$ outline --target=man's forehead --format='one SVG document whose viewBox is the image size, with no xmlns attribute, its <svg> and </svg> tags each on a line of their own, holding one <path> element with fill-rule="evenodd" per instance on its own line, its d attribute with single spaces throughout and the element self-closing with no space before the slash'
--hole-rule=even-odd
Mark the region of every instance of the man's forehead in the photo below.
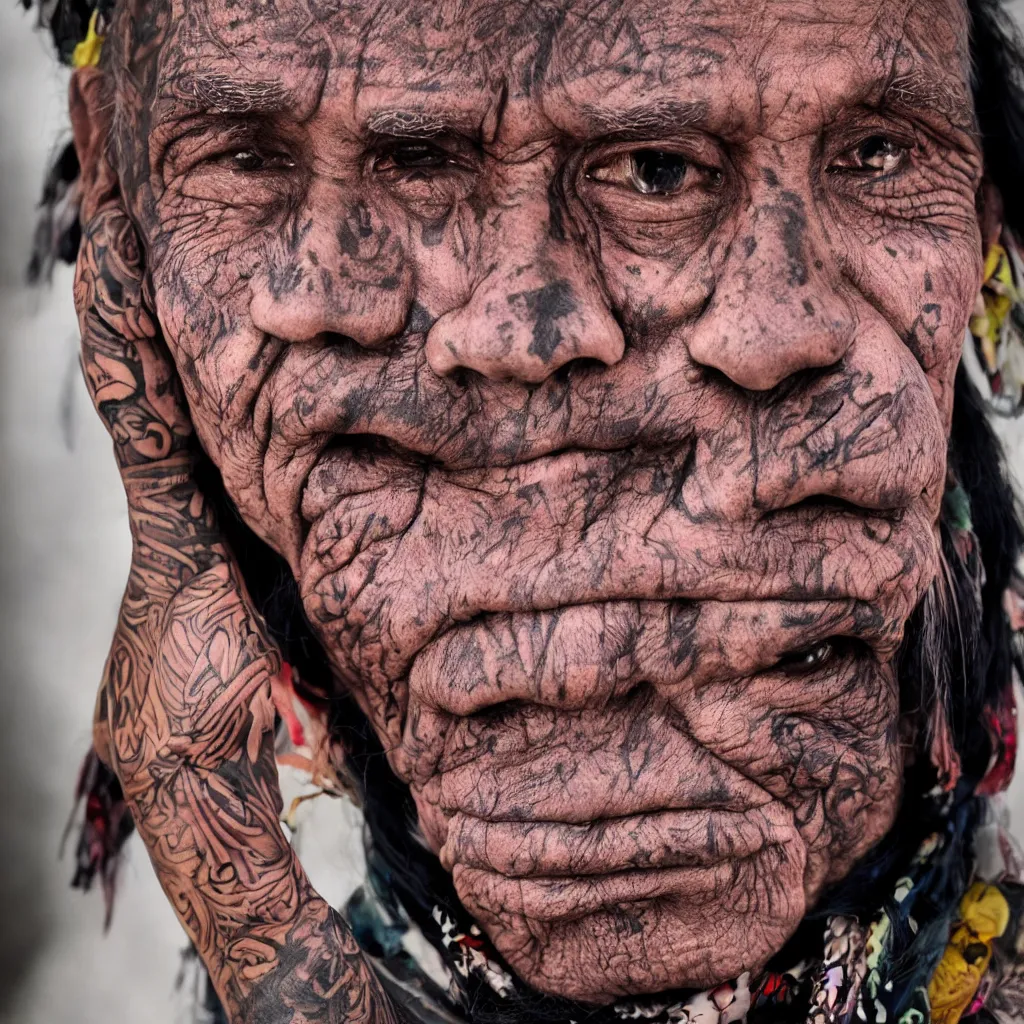
<svg viewBox="0 0 1024 1024">
<path fill-rule="evenodd" d="M 234 113 L 276 105 L 303 117 L 313 114 L 324 97 L 339 96 L 361 116 L 362 126 L 390 118 L 392 128 L 400 128 L 403 118 L 422 135 L 449 123 L 462 130 L 485 119 L 499 97 L 526 101 L 538 116 L 589 133 L 603 121 L 630 111 L 639 123 L 654 110 L 690 111 L 716 104 L 735 121 L 744 119 L 744 101 L 763 118 L 775 105 L 789 113 L 811 104 L 826 121 L 843 102 L 877 102 L 886 88 L 913 102 L 929 103 L 963 128 L 970 108 L 968 26 L 963 0 L 718 0 L 562 0 L 556 4 L 531 0 L 389 0 L 381 4 L 342 4 L 334 0 L 174 0 L 181 8 L 171 44 L 163 51 L 158 96 Z M 744 94 L 742 80 L 755 86 Z"/>
</svg>

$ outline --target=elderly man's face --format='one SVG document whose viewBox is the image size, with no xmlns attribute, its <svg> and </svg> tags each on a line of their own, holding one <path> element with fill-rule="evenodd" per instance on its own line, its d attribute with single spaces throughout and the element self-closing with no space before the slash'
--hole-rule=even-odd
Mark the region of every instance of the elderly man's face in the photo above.
<svg viewBox="0 0 1024 1024">
<path fill-rule="evenodd" d="M 134 77 L 141 92 L 118 97 L 138 131 L 123 174 L 132 211 L 145 234 L 159 317 L 185 385 L 196 427 L 247 522 L 289 560 L 335 672 L 373 721 L 396 772 L 411 785 L 425 838 L 452 872 L 459 895 L 518 973 L 540 989 L 586 1000 L 715 982 L 761 964 L 782 945 L 820 893 L 889 829 L 904 770 L 893 654 L 908 617 L 933 579 L 954 369 L 979 276 L 980 242 L 975 206 L 982 161 L 972 131 L 965 16 L 957 0 L 677 0 L 456 0 L 342 4 L 329 0 L 179 0 L 136 26 Z"/>
</svg>

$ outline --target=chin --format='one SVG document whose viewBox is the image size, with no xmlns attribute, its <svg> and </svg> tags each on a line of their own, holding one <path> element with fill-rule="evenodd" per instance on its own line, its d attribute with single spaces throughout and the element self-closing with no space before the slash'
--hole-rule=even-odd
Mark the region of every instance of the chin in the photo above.
<svg viewBox="0 0 1024 1024">
<path fill-rule="evenodd" d="M 791 937 L 823 884 L 826 869 L 820 858 L 810 857 L 791 815 L 778 804 L 758 813 L 755 828 L 738 816 L 732 824 L 707 822 L 704 828 L 683 827 L 670 816 L 655 825 L 665 838 L 660 850 L 648 846 L 650 867 L 631 866 L 624 850 L 621 869 L 612 869 L 603 853 L 590 865 L 575 861 L 575 874 L 557 874 L 555 864 L 565 866 L 557 849 L 549 862 L 528 858 L 533 873 L 517 872 L 516 861 L 491 850 L 504 871 L 453 863 L 452 877 L 461 902 L 485 930 L 495 947 L 522 980 L 541 992 L 586 1003 L 605 1004 L 621 998 L 683 988 L 708 989 L 748 971 L 758 971 Z M 590 826 L 595 854 L 610 821 Z M 520 849 L 530 847 L 536 826 L 524 823 Z M 544 846 L 558 848 L 559 835 L 545 827 Z M 702 833 L 706 843 L 693 842 Z M 637 828 L 650 831 L 646 821 Z"/>
<path fill-rule="evenodd" d="M 789 939 L 806 913 L 803 849 L 797 844 L 791 849 L 774 847 L 763 856 L 711 869 L 673 869 L 633 872 L 587 879 L 508 880 L 477 869 L 455 869 L 454 878 L 463 905 L 479 920 L 499 952 L 522 979 L 540 992 L 591 1004 L 606 1004 L 622 998 L 678 989 L 708 989 L 748 971 L 757 972 Z"/>
</svg>

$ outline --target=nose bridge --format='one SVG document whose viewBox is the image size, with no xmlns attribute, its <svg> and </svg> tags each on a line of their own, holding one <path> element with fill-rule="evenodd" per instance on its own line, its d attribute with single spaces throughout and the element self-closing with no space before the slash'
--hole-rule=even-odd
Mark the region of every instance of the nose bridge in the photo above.
<svg viewBox="0 0 1024 1024">
<path fill-rule="evenodd" d="M 465 310 L 471 323 L 488 322 L 499 327 L 503 341 L 501 347 L 510 346 L 507 355 L 512 360 L 525 354 L 549 362 L 563 342 L 568 320 L 578 313 L 580 302 L 586 299 L 586 275 L 573 265 L 571 246 L 557 239 L 561 231 L 552 224 L 550 205 L 531 197 L 504 208 L 502 215 L 490 226 L 489 237 L 481 241 L 487 268 Z M 469 344 L 473 344 L 487 356 L 487 337 L 466 338 L 462 348 L 470 356 Z"/>
<path fill-rule="evenodd" d="M 257 327 L 283 340 L 301 342 L 325 333 L 345 335 L 368 349 L 381 346 L 400 332 L 406 320 L 412 296 L 412 274 L 400 239 L 366 202 L 333 183 L 323 182 L 313 188 L 330 189 L 330 197 L 311 195 L 306 210 L 296 215 L 292 230 L 283 233 L 277 251 L 269 258 L 265 278 L 254 282 L 250 311 Z M 337 210 L 335 217 L 324 218 L 319 211 Z"/>
<path fill-rule="evenodd" d="M 840 359 L 853 341 L 854 318 L 815 212 L 809 210 L 800 194 L 774 185 L 758 190 L 745 210 L 717 280 L 711 303 L 694 329 L 689 345 L 691 357 L 698 363 L 718 369 L 738 385 L 749 390 L 768 390 L 800 370 L 829 366 Z"/>
<path fill-rule="evenodd" d="M 771 271 L 781 270 L 787 287 L 801 287 L 807 284 L 810 276 L 808 265 L 811 254 L 807 252 L 809 240 L 806 209 L 803 199 L 795 192 L 781 190 L 764 197 L 763 202 L 752 204 L 748 235 L 744 236 L 744 253 L 751 247 L 755 267 Z"/>
<path fill-rule="evenodd" d="M 624 340 L 583 243 L 565 233 L 563 216 L 543 184 L 538 183 L 527 192 L 502 205 L 500 217 L 492 218 L 480 240 L 478 279 L 464 305 L 441 316 L 429 331 L 425 354 L 435 372 L 444 375 L 462 367 L 474 370 L 491 379 L 516 379 L 526 382 L 539 382 L 573 359 L 592 358 L 611 366 L 623 356 Z"/>
</svg>

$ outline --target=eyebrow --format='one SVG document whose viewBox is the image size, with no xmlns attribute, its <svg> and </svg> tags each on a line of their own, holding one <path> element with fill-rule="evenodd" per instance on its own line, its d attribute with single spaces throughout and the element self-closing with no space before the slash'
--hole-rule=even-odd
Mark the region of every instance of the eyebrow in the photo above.
<svg viewBox="0 0 1024 1024">
<path fill-rule="evenodd" d="M 372 134 L 411 137 L 432 137 L 448 133 L 462 125 L 457 125 L 452 117 L 444 115 L 402 110 L 388 110 L 374 113 L 368 116 L 364 122 L 366 130 Z"/>
<path fill-rule="evenodd" d="M 408 138 L 433 138 L 445 135 L 460 135 L 476 138 L 481 134 L 482 115 L 467 111 L 427 112 L 416 110 L 391 109 L 376 111 L 367 115 L 362 123 L 366 134 L 381 137 Z"/>
<path fill-rule="evenodd" d="M 960 89 L 948 78 L 935 76 L 919 68 L 898 74 L 885 83 L 878 105 L 879 109 L 914 117 L 939 117 L 950 126 L 957 130 L 973 134 L 977 131 L 976 115 L 971 95 L 960 82 Z"/>
<path fill-rule="evenodd" d="M 660 136 L 672 136 L 688 130 L 706 120 L 709 106 L 706 101 L 686 102 L 662 99 L 648 105 L 639 105 L 622 109 L 605 109 L 591 105 L 583 107 L 582 112 L 593 134 L 626 141 L 635 139 L 639 140 Z"/>
<path fill-rule="evenodd" d="M 176 100 L 200 111 L 228 115 L 266 115 L 278 113 L 288 107 L 289 90 L 278 80 L 239 79 L 221 72 L 197 70 L 180 73 L 168 82 L 166 89 Z"/>
</svg>

